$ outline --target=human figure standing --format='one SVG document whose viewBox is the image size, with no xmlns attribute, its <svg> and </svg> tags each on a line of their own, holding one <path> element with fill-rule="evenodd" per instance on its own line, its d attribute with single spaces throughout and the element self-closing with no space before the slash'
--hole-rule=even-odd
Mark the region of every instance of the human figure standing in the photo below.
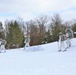
<svg viewBox="0 0 76 75">
<path fill-rule="evenodd" d="M 25 51 L 26 47 L 29 47 L 30 45 L 30 37 L 28 36 L 26 36 L 24 41 L 25 45 L 24 49 Z"/>
<path fill-rule="evenodd" d="M 67 48 L 71 47 L 71 34 L 70 30 L 67 30 L 66 33 L 66 42 Z"/>
<path fill-rule="evenodd" d="M 59 51 L 58 49 L 59 53 L 61 51 L 64 51 L 62 52 L 66 51 L 64 40 L 64 36 L 60 31 L 59 36 L 59 41 L 58 39 L 59 43 Z"/>
<path fill-rule="evenodd" d="M 0 45 L 0 53 L 1 53 L 3 49 L 3 52 L 7 52 L 5 50 L 6 41 L 5 40 L 1 40 Z"/>
</svg>

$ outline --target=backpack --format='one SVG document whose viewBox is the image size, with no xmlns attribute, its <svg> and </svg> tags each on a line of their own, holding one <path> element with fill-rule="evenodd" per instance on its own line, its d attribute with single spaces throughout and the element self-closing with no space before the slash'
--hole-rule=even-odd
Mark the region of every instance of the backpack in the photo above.
<svg viewBox="0 0 76 75">
<path fill-rule="evenodd" d="M 25 42 L 30 42 L 30 38 L 28 37 L 27 36 L 25 40 L 27 41 Z"/>
<path fill-rule="evenodd" d="M 65 40 L 65 36 L 66 35 L 62 34 L 60 35 L 59 36 L 59 40 L 60 38 L 62 42 L 63 41 Z"/>
<path fill-rule="evenodd" d="M 26 38 L 26 42 L 28 42 L 28 38 Z"/>
<path fill-rule="evenodd" d="M 66 33 L 66 37 L 68 38 L 72 38 L 72 33 L 69 29 Z"/>
<path fill-rule="evenodd" d="M 61 41 L 64 41 L 65 39 L 65 37 L 63 33 L 61 36 Z"/>
</svg>

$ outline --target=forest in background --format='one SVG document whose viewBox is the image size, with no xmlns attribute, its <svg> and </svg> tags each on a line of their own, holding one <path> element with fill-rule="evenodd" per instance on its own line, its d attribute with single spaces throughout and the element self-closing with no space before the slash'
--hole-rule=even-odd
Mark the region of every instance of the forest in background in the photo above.
<svg viewBox="0 0 76 75">
<path fill-rule="evenodd" d="M 7 44 L 6 43 L 6 48 L 16 48 L 23 47 L 24 45 L 24 43 L 25 35 L 29 35 L 30 37 L 30 46 L 43 44 L 53 42 L 58 40 L 59 32 L 61 32 L 65 34 L 65 30 L 69 27 L 70 28 L 75 32 L 76 32 L 76 20 L 73 20 L 64 22 L 62 18 L 61 18 L 59 14 L 56 14 L 51 17 L 44 15 L 46 16 L 40 16 L 32 20 L 26 22 L 22 21 L 24 20 L 20 18 L 16 20 L 6 20 L 4 24 L 4 28 L 2 23 L 0 20 L 0 39 L 2 39 L 6 40 Z"/>
</svg>

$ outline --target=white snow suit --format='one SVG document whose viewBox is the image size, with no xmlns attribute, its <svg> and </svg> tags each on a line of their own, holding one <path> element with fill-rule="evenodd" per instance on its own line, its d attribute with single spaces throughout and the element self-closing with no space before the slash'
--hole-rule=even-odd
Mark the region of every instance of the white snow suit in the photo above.
<svg viewBox="0 0 76 75">
<path fill-rule="evenodd" d="M 59 51 L 66 51 L 64 40 L 64 35 L 63 34 L 59 34 Z"/>
<path fill-rule="evenodd" d="M 30 41 L 30 38 L 28 37 L 26 37 L 24 42 L 25 44 L 24 50 L 25 49 L 27 49 L 25 48 L 31 46 L 29 45 Z"/>
<path fill-rule="evenodd" d="M 66 33 L 66 39 L 67 37 L 66 42 L 67 48 L 71 47 L 71 40 L 70 42 L 71 38 L 70 40 L 70 34 L 68 30 Z"/>
<path fill-rule="evenodd" d="M 0 43 L 0 53 L 1 53 L 3 49 L 3 52 L 7 52 L 5 51 L 5 47 L 6 41 L 4 40 L 3 39 Z"/>
</svg>

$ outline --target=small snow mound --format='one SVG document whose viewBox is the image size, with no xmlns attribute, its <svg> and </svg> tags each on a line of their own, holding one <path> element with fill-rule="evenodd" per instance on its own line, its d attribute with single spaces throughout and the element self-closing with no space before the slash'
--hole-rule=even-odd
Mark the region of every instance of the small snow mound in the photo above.
<svg viewBox="0 0 76 75">
<path fill-rule="evenodd" d="M 25 51 L 42 51 L 44 49 L 40 46 L 34 46 L 30 47 L 26 47 Z"/>
</svg>

